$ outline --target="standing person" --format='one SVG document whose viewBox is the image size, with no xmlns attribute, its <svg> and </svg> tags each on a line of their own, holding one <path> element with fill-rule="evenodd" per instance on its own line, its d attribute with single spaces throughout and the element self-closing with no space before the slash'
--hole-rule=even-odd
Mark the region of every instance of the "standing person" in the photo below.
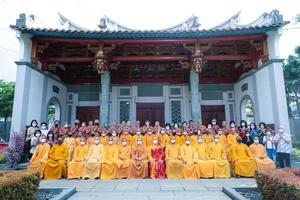
<svg viewBox="0 0 300 200">
<path fill-rule="evenodd" d="M 64 143 L 67 147 L 68 151 L 68 155 L 67 162 L 70 162 L 72 160 L 73 154 L 75 147 L 75 139 L 76 138 L 72 137 L 72 133 L 73 132 L 69 131 L 66 138 L 64 138 Z"/>
<path fill-rule="evenodd" d="M 275 162 L 276 162 L 276 147 L 274 139 L 274 135 L 272 131 L 269 128 L 268 130 L 267 128 L 266 133 L 263 139 L 264 146 L 265 146 L 268 157 Z"/>
<path fill-rule="evenodd" d="M 277 143 L 277 159 L 279 163 L 279 166 L 280 168 L 291 167 L 290 158 L 291 148 L 292 150 L 291 138 L 290 134 L 289 134 L 284 131 L 284 128 L 281 124 L 278 128 L 278 132 L 275 136 L 274 139 L 276 145 Z"/>
<path fill-rule="evenodd" d="M 239 132 L 239 136 L 243 139 L 246 137 L 246 133 L 248 130 L 248 126 L 246 121 L 245 120 L 241 120 L 239 128 L 238 127 Z"/>
<path fill-rule="evenodd" d="M 251 136 L 249 131 L 247 131 L 245 132 L 245 136 L 246 137 L 242 138 L 242 142 L 248 146 L 252 145 L 253 144 L 253 140 Z"/>
<path fill-rule="evenodd" d="M 254 122 L 251 122 L 250 125 L 250 130 L 249 128 L 250 134 L 252 139 L 254 139 L 254 137 L 258 136 L 259 132 L 259 130 Z"/>
<path fill-rule="evenodd" d="M 55 142 L 54 137 L 54 135 L 52 131 L 49 131 L 47 135 L 47 142 L 51 147 L 55 144 L 57 143 L 57 139 Z"/>
<path fill-rule="evenodd" d="M 263 139 L 265 135 L 266 129 L 267 131 L 267 126 L 264 122 L 260 122 L 259 125 L 259 129 L 257 137 L 258 137 L 259 141 L 260 144 L 264 145 L 263 140 Z"/>
<path fill-rule="evenodd" d="M 219 126 L 218 124 L 217 126 L 217 121 L 214 117 L 211 122 L 213 131 L 216 132 L 217 132 L 220 127 Z"/>
<path fill-rule="evenodd" d="M 41 136 L 41 132 L 40 130 L 36 130 L 33 137 L 31 138 L 30 143 L 31 148 L 30 149 L 30 159 L 31 157 L 35 151 L 36 148 L 38 144 L 40 136 Z"/>
<path fill-rule="evenodd" d="M 37 129 L 38 131 L 38 125 L 37 120 L 32 120 L 29 128 L 27 129 L 26 140 L 25 140 L 27 148 L 26 151 L 26 156 L 27 160 L 29 160 L 32 154 L 30 153 L 31 145 L 31 139 L 33 138 L 36 131 Z"/>
<path fill-rule="evenodd" d="M 57 135 L 58 137 L 60 130 L 60 123 L 57 119 L 56 121 L 55 119 L 54 124 L 50 130 L 51 131 L 55 134 L 53 135 Z"/>
</svg>

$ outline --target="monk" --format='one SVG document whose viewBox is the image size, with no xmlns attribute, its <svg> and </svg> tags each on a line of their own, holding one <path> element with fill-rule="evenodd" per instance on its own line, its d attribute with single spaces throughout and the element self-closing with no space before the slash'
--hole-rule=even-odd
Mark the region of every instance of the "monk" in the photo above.
<svg viewBox="0 0 300 200">
<path fill-rule="evenodd" d="M 83 136 L 81 131 L 79 131 L 76 136 L 75 141 L 75 147 L 80 146 L 81 138 Z"/>
<path fill-rule="evenodd" d="M 121 139 L 126 138 L 126 139 L 130 145 L 132 143 L 131 139 L 132 141 L 132 136 L 131 136 L 129 128 L 125 127 L 123 130 L 123 131 L 120 136 L 120 140 L 123 140 Z"/>
<path fill-rule="evenodd" d="M 159 136 L 159 140 L 160 146 L 162 146 L 164 148 L 168 145 L 170 141 L 168 140 L 170 140 L 169 136 L 166 132 L 165 128 L 161 128 Z"/>
<path fill-rule="evenodd" d="M 41 136 L 40 139 L 40 144 L 38 144 L 30 160 L 28 165 L 27 170 L 33 172 L 39 172 L 41 179 L 43 176 L 43 171 L 45 163 L 48 158 L 48 154 L 50 149 L 50 145 L 46 142 L 46 136 Z"/>
<path fill-rule="evenodd" d="M 195 147 L 198 156 L 198 160 L 197 177 L 200 178 L 212 178 L 214 174 L 213 173 L 213 162 L 210 160 L 209 153 L 208 145 L 204 142 L 202 137 L 200 136 L 198 136 L 198 143 Z"/>
<path fill-rule="evenodd" d="M 90 146 L 88 154 L 86 158 L 85 158 L 83 174 L 83 178 L 88 179 L 86 178 L 95 179 L 100 177 L 100 173 L 101 165 L 100 163 L 104 149 L 104 147 L 101 143 L 100 145 L 100 139 L 99 137 L 95 137 L 94 144 Z"/>
<path fill-rule="evenodd" d="M 76 147 L 75 148 L 73 158 L 71 162 L 69 162 L 68 167 L 68 179 L 78 178 L 82 178 L 83 176 L 84 160 L 86 157 L 89 151 L 89 149 L 88 145 L 86 145 L 84 136 L 83 138 L 82 136 L 80 139 L 80 145 Z"/>
<path fill-rule="evenodd" d="M 206 134 L 203 134 L 202 138 L 205 144 L 208 145 L 213 142 L 214 138 L 214 132 L 211 128 L 208 128 L 206 132 L 204 133 Z M 208 126 L 209 127 L 210 123 Z"/>
<path fill-rule="evenodd" d="M 96 136 L 95 132 L 91 132 L 90 136 L 87 138 L 87 144 L 89 147 L 93 145 L 95 142 L 94 141 Z M 97 136 L 100 136 L 98 134 L 97 132 Z"/>
<path fill-rule="evenodd" d="M 100 139 L 100 143 L 105 146 L 109 143 L 108 142 L 109 137 L 106 130 L 104 129 L 102 129 Z"/>
<path fill-rule="evenodd" d="M 44 173 L 44 178 L 45 180 L 50 179 L 58 179 L 62 177 L 66 177 L 67 175 L 66 163 L 68 156 L 68 150 L 66 145 L 62 143 L 64 142 L 63 141 L 62 137 L 59 137 L 58 139 L 58 143 L 53 146 L 50 150 L 49 153 L 49 157 L 45 164 Z"/>
<path fill-rule="evenodd" d="M 252 177 L 254 176 L 254 173 L 256 169 L 256 165 L 254 160 L 251 154 L 250 150 L 248 146 L 242 143 L 242 139 L 239 135 L 236 140 L 237 140 L 237 144 L 233 145 L 231 149 L 231 156 L 233 168 L 233 171 L 235 176 Z"/>
<path fill-rule="evenodd" d="M 128 143 L 126 138 L 123 138 L 122 143 L 118 148 L 119 154 L 118 152 L 117 169 L 116 178 L 127 178 L 128 174 L 129 165 L 131 154 L 131 147 Z"/>
<path fill-rule="evenodd" d="M 217 178 L 229 178 L 230 176 L 230 170 L 229 163 L 227 160 L 226 151 L 225 146 L 221 143 L 219 135 L 215 135 L 214 140 L 214 142 L 209 146 L 210 158 L 211 159 L 213 160 L 214 166 L 214 177 Z"/>
<path fill-rule="evenodd" d="M 141 133 L 142 130 L 139 128 L 137 128 L 134 136 L 132 136 L 131 144 L 128 145 L 131 145 L 132 147 L 136 146 L 138 138 L 141 138 L 144 146 L 145 146 L 145 138 Z M 128 143 L 128 140 L 125 138 L 127 142 Z"/>
<path fill-rule="evenodd" d="M 254 142 L 251 146 L 250 144 L 250 148 L 252 155 L 253 156 L 258 170 L 269 169 L 275 169 L 276 167 L 274 161 L 273 161 L 267 156 L 265 148 L 264 149 L 263 145 L 259 144 L 259 139 L 258 137 L 254 137 Z"/>
<path fill-rule="evenodd" d="M 154 135 L 152 130 L 153 129 L 149 128 L 144 136 L 145 147 L 148 147 L 152 145 Z"/>
<path fill-rule="evenodd" d="M 103 155 L 101 161 L 101 179 L 106 180 L 108 180 L 116 178 L 117 169 L 118 151 L 117 145 L 113 143 L 113 139 L 114 138 L 110 137 L 108 143 L 109 144 L 105 146 L 104 149 Z"/>
<path fill-rule="evenodd" d="M 237 138 L 239 135 L 237 132 L 237 130 L 235 126 L 235 122 L 230 122 L 230 129 L 228 129 L 227 140 L 227 147 L 226 149 L 227 153 L 227 157 L 228 161 L 231 161 L 231 151 L 233 146 L 237 144 Z"/>
<path fill-rule="evenodd" d="M 119 141 L 120 139 L 116 130 L 117 129 L 111 129 L 108 131 L 112 133 L 111 134 L 113 139 L 114 144 L 119 145 L 120 142 Z"/>
<path fill-rule="evenodd" d="M 188 138 L 186 138 L 185 144 L 181 146 L 181 157 L 183 161 L 183 168 L 182 172 L 183 174 L 183 178 L 197 178 L 197 170 L 198 164 L 197 166 L 198 157 L 197 152 L 193 145 L 190 145 L 190 139 Z"/>
<path fill-rule="evenodd" d="M 170 144 L 166 147 L 165 152 L 166 171 L 167 178 L 170 179 L 178 179 L 182 178 L 182 175 L 183 163 L 181 159 L 181 149 L 180 145 L 176 144 L 176 140 L 174 136 L 172 136 L 170 140 Z"/>
<path fill-rule="evenodd" d="M 146 149 L 142 144 L 142 139 L 139 138 L 135 147 L 133 147 L 132 152 L 132 159 L 130 160 L 128 177 L 129 179 L 138 178 L 146 178 L 148 175 L 148 169 L 147 154 Z"/>
<path fill-rule="evenodd" d="M 165 178 L 165 174 L 164 155 L 164 151 L 163 147 L 160 146 L 158 142 L 158 138 L 156 135 L 153 139 L 153 145 L 149 148 L 148 153 L 149 166 L 149 170 L 150 178 L 154 179 L 155 178 L 160 178 L 158 179 Z"/>
<path fill-rule="evenodd" d="M 64 138 L 64 144 L 67 146 L 68 150 L 68 155 L 67 162 L 70 162 L 72 160 L 73 154 L 75 147 L 75 138 L 72 137 L 72 132 L 69 131 L 67 136 L 68 137 Z"/>
</svg>

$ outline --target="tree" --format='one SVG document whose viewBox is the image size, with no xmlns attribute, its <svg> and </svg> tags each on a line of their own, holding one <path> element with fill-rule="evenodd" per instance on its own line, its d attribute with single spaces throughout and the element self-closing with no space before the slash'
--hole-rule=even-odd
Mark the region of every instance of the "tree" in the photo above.
<svg viewBox="0 0 300 200">
<path fill-rule="evenodd" d="M 297 107 L 297 112 L 299 116 L 300 112 L 299 98 L 298 94 L 300 93 L 300 46 L 295 49 L 295 55 L 290 55 L 287 60 L 287 62 L 284 67 L 284 72 L 286 89 L 288 106 L 290 105 L 291 102 L 295 102 Z M 291 111 L 290 107 L 289 107 L 289 111 Z"/>
<path fill-rule="evenodd" d="M 6 123 L 8 118 L 12 116 L 13 103 L 14 97 L 15 83 L 13 82 L 5 82 L 4 80 L 0 80 L 0 118 L 4 118 L 4 129 L 6 134 Z"/>
</svg>

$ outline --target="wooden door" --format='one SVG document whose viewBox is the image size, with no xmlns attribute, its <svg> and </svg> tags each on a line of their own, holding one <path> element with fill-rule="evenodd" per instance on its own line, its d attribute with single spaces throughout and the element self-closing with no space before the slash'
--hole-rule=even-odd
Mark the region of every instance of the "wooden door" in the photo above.
<svg viewBox="0 0 300 200">
<path fill-rule="evenodd" d="M 136 106 L 136 119 L 140 121 L 141 125 L 144 125 L 145 121 L 148 120 L 149 120 L 151 125 L 154 125 L 154 123 L 157 119 L 159 121 L 162 126 L 163 124 L 164 126 L 165 122 L 164 103 L 137 103 Z"/>
<path fill-rule="evenodd" d="M 99 119 L 100 106 L 77 106 L 76 111 L 76 119 L 78 119 L 81 121 L 79 122 L 84 122 L 88 123 L 88 121 L 94 121 L 95 119 Z"/>
<path fill-rule="evenodd" d="M 214 117 L 217 121 L 217 123 L 220 127 L 222 123 L 225 119 L 225 106 L 223 105 L 201 105 L 201 114 L 202 122 L 204 125 L 208 125 L 206 124 L 211 123 L 211 121 Z"/>
</svg>

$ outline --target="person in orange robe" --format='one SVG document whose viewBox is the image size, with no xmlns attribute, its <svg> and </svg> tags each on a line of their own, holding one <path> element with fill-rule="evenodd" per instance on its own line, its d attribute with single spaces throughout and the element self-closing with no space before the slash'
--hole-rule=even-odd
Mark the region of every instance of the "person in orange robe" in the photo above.
<svg viewBox="0 0 300 200">
<path fill-rule="evenodd" d="M 113 139 L 114 138 L 110 137 L 108 143 L 104 148 L 103 157 L 102 155 L 101 164 L 101 179 L 104 180 L 108 180 L 116 178 L 117 168 L 118 153 L 118 149 L 117 145 L 113 143 Z"/>
<path fill-rule="evenodd" d="M 148 168 L 147 153 L 146 149 L 142 144 L 142 139 L 139 138 L 135 147 L 133 147 L 132 152 L 132 158 L 130 161 L 128 172 L 128 177 L 129 179 L 138 178 L 146 178 L 148 175 Z"/>
<path fill-rule="evenodd" d="M 198 158 L 197 151 L 193 145 L 190 145 L 190 140 L 191 139 L 187 138 L 184 145 L 181 146 L 181 157 L 183 161 L 183 171 L 182 169 L 183 178 L 197 178 L 197 170 L 198 164 L 197 166 Z"/>
<path fill-rule="evenodd" d="M 50 150 L 49 153 L 49 157 L 45 164 L 44 173 L 44 178 L 45 180 L 50 179 L 58 179 L 62 177 L 66 177 L 67 175 L 67 167 L 66 163 L 68 155 L 68 150 L 66 145 L 62 143 L 64 142 L 63 141 L 62 137 L 59 137 L 58 139 L 58 143 L 53 146 Z"/>
<path fill-rule="evenodd" d="M 108 140 L 109 138 L 106 130 L 104 129 L 102 129 L 100 139 L 100 143 L 105 146 L 108 144 Z"/>
<path fill-rule="evenodd" d="M 206 130 L 205 134 L 202 135 L 202 138 L 205 144 L 208 145 L 214 141 L 214 131 L 210 128 L 209 128 L 211 125 L 212 124 L 208 124 L 208 127 L 207 132 Z"/>
<path fill-rule="evenodd" d="M 33 172 L 39 172 L 41 179 L 43 176 L 43 172 L 45 163 L 48 158 L 48 154 L 50 149 L 50 145 L 46 142 L 46 138 L 45 136 L 41 136 L 40 139 L 40 144 L 38 144 L 35 150 L 33 155 L 30 160 L 28 164 L 27 170 Z"/>
<path fill-rule="evenodd" d="M 149 169 L 150 178 L 158 178 L 160 179 L 165 178 L 165 174 L 164 155 L 164 151 L 163 147 L 160 146 L 158 142 L 158 137 L 155 136 L 153 139 L 153 145 L 151 146 L 150 147 L 148 151 Z"/>
<path fill-rule="evenodd" d="M 98 132 L 94 133 L 96 132 L 91 132 L 90 136 L 87 136 L 87 144 L 89 147 L 93 145 L 94 143 L 95 137 L 98 137 L 99 136 Z"/>
<path fill-rule="evenodd" d="M 143 146 L 146 146 L 145 139 L 145 137 L 140 133 L 142 133 L 140 128 L 137 128 L 134 135 L 132 137 L 131 144 L 127 144 L 130 145 L 132 147 L 136 146 L 137 144 L 138 137 L 139 138 L 141 138 L 143 142 Z M 125 138 L 127 142 L 128 143 L 127 139 Z"/>
<path fill-rule="evenodd" d="M 109 131 L 111 132 L 111 136 L 113 139 L 113 143 L 117 145 L 121 144 L 120 143 L 120 139 L 116 130 L 117 129 L 110 129 Z"/>
<path fill-rule="evenodd" d="M 161 129 L 160 133 L 158 137 L 159 137 L 159 142 L 160 146 L 162 146 L 163 148 L 167 148 L 166 147 L 169 143 L 170 142 L 170 138 L 168 134 L 166 132 L 165 128 L 161 128 Z"/>
<path fill-rule="evenodd" d="M 152 130 L 153 129 L 149 128 L 144 136 L 145 147 L 148 147 L 152 145 L 154 135 Z"/>
<path fill-rule="evenodd" d="M 227 140 L 227 145 L 228 143 L 226 151 L 227 153 L 227 157 L 228 161 L 231 161 L 231 152 L 232 148 L 236 143 L 237 145 L 237 137 L 239 136 L 238 131 L 237 129 L 234 121 L 231 121 L 230 124 L 230 129 L 228 129 Z"/>
<path fill-rule="evenodd" d="M 256 169 L 256 165 L 251 153 L 251 152 L 248 146 L 242 143 L 242 139 L 239 135 L 237 138 L 237 144 L 233 145 L 231 149 L 231 156 L 233 169 L 233 173 L 235 176 L 252 177 L 254 176 L 254 173 Z"/>
<path fill-rule="evenodd" d="M 130 130 L 126 127 L 125 127 L 122 132 L 120 136 L 120 140 L 124 139 L 122 138 L 126 138 L 126 139 L 129 145 L 130 144 L 132 143 L 132 137 L 130 133 Z"/>
<path fill-rule="evenodd" d="M 118 150 L 119 151 L 117 163 L 117 169 L 116 178 L 127 178 L 128 176 L 128 172 L 131 155 L 131 147 L 128 143 L 126 138 L 123 138 L 122 141 L 123 142 L 119 145 Z"/>
<path fill-rule="evenodd" d="M 68 155 L 67 162 L 70 162 L 71 161 L 73 157 L 73 153 L 75 148 L 75 138 L 71 136 L 73 135 L 72 132 L 69 131 L 67 135 L 68 136 L 64 138 L 64 144 L 67 146 L 68 150 Z"/>
<path fill-rule="evenodd" d="M 275 169 L 276 167 L 275 163 L 267 156 L 266 151 L 263 145 L 259 144 L 259 139 L 258 137 L 254 137 L 254 142 L 251 146 L 250 144 L 250 149 L 256 163 L 257 168 L 258 170 L 269 169 Z"/>
<path fill-rule="evenodd" d="M 182 178 L 183 160 L 182 162 L 181 155 L 181 146 L 177 144 L 176 143 L 176 138 L 173 136 L 171 136 L 170 140 L 170 144 L 166 147 L 165 152 L 166 171 L 167 178 L 170 179 L 177 179 Z"/>
<path fill-rule="evenodd" d="M 89 151 L 89 149 L 88 145 L 86 145 L 84 137 L 81 137 L 79 146 L 76 146 L 74 152 L 73 159 L 72 161 L 68 163 L 68 179 L 78 178 L 82 178 L 83 174 L 84 163 L 84 159 L 85 159 Z"/>
</svg>

